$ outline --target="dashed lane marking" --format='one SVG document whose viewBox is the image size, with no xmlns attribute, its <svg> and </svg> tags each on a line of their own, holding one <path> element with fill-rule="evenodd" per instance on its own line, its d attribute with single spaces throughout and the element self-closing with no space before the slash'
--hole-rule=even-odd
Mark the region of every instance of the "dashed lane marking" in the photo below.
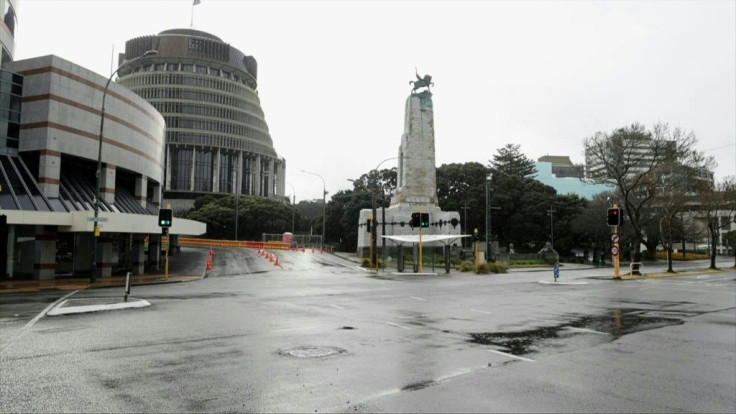
<svg viewBox="0 0 736 414">
<path fill-rule="evenodd" d="M 535 360 L 507 353 L 495 350 L 490 349 L 487 351 L 494 353 L 505 356 L 524 361 L 531 362 L 535 362 Z"/>
<path fill-rule="evenodd" d="M 412 296 L 411 298 L 410 296 L 410 298 L 421 301 L 426 301 L 426 299 L 419 297 Z"/>
<path fill-rule="evenodd" d="M 590 333 L 602 335 L 609 335 L 606 333 L 597 331 L 589 329 L 584 328 L 568 327 L 569 330 L 573 330 L 574 331 Z"/>
<path fill-rule="evenodd" d="M 482 310 L 470 309 L 470 311 L 478 313 L 487 314 L 492 314 L 492 312 L 484 311 Z"/>
<path fill-rule="evenodd" d="M 390 322 L 386 322 L 386 324 L 392 326 L 401 328 L 406 330 L 410 330 L 412 328 L 404 326 L 394 323 Z"/>
<path fill-rule="evenodd" d="M 330 304 L 330 306 L 335 308 L 338 309 L 342 310 L 345 309 L 345 308 L 335 304 Z"/>
</svg>

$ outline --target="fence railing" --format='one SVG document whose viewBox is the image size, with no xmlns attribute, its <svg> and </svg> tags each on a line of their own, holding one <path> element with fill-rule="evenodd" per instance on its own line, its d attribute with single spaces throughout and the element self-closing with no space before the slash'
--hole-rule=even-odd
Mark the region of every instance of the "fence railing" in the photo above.
<svg viewBox="0 0 736 414">
<path fill-rule="evenodd" d="M 263 249 L 284 250 L 289 250 L 290 248 L 289 243 L 277 242 L 273 241 L 269 242 L 222 240 L 191 238 L 179 238 L 179 245 L 188 245 L 212 247 L 228 247 L 251 248 Z"/>
</svg>

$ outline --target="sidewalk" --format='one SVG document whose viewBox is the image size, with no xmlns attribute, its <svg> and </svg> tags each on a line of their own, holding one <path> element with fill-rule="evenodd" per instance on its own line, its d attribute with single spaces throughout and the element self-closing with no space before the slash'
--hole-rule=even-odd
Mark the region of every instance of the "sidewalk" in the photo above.
<svg viewBox="0 0 736 414">
<path fill-rule="evenodd" d="M 164 277 L 164 268 L 151 270 L 147 274 L 131 276 L 131 286 L 168 283 L 178 283 L 201 279 L 206 276 L 205 272 L 208 250 L 203 248 L 182 248 L 180 253 L 170 258 L 169 277 Z M 126 276 L 113 276 L 111 277 L 98 277 L 94 284 L 90 283 L 89 277 L 80 278 L 74 277 L 58 277 L 52 280 L 4 279 L 0 281 L 0 294 L 15 293 L 24 293 L 46 291 L 71 291 L 97 288 L 125 286 Z"/>
</svg>

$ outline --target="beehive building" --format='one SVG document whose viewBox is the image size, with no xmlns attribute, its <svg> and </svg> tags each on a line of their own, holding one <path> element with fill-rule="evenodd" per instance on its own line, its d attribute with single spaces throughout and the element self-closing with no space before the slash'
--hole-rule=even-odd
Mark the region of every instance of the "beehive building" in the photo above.
<svg viewBox="0 0 736 414">
<path fill-rule="evenodd" d="M 285 160 L 276 154 L 260 102 L 257 89 L 257 63 L 254 57 L 248 56 L 213 35 L 193 29 L 174 29 L 161 32 L 157 35 L 138 37 L 127 41 L 125 51 L 119 58 L 120 66 L 152 49 L 158 53 L 141 59 L 120 72 L 119 83 L 145 99 L 163 115 L 166 125 L 166 137 L 164 201 L 176 209 L 189 209 L 198 196 L 209 194 L 239 194 L 273 198 L 283 197 L 285 184 Z"/>
</svg>

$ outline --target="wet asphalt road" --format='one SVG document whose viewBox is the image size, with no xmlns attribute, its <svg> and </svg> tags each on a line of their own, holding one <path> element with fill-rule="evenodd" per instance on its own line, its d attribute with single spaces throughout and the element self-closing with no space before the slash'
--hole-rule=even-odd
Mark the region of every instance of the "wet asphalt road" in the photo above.
<svg viewBox="0 0 736 414">
<path fill-rule="evenodd" d="M 578 284 L 552 285 L 538 282 L 552 280 L 551 272 L 517 272 L 501 275 L 452 274 L 429 277 L 372 275 L 356 268 L 355 264 L 327 254 L 286 252 L 281 255 L 282 270 L 251 251 L 217 250 L 214 270 L 207 279 L 189 283 L 136 287 L 133 296 L 151 301 L 151 308 L 40 318 L 29 327 L 0 332 L 0 411 L 135 412 L 316 412 L 529 412 L 736 412 L 736 272 L 620 282 L 596 278 L 611 273 L 611 269 L 563 270 L 561 281 Z M 53 296 L 35 294 L 38 301 L 15 309 L 42 309 Z M 99 296 L 118 294 L 110 289 L 94 289 L 76 295 Z"/>
</svg>

